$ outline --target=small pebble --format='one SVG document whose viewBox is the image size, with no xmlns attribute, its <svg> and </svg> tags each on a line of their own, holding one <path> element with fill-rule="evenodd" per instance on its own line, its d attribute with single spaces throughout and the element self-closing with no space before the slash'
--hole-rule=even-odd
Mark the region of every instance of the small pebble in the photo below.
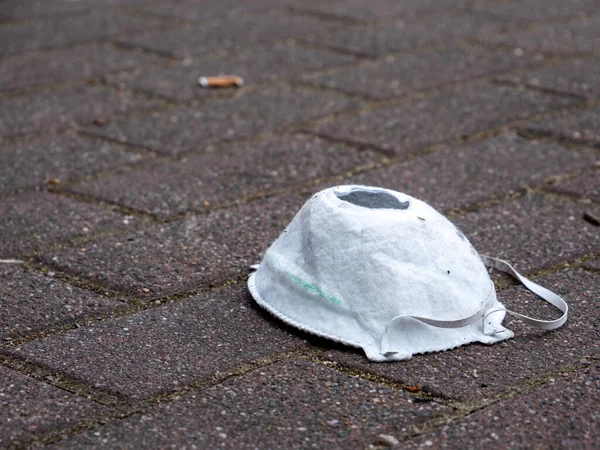
<svg viewBox="0 0 600 450">
<path fill-rule="evenodd" d="M 380 436 L 379 434 L 377 441 L 376 440 L 376 445 L 391 447 L 392 447 L 399 444 L 399 441 L 395 437 L 391 435 L 381 434 Z"/>
</svg>

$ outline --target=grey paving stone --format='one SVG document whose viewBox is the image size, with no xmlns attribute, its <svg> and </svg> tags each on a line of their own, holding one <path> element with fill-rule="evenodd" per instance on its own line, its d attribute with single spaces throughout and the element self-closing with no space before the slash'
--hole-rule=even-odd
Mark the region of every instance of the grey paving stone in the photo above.
<svg viewBox="0 0 600 450">
<path fill-rule="evenodd" d="M 491 33 L 481 34 L 476 38 L 491 44 L 500 44 L 519 48 L 536 50 L 560 54 L 573 54 L 588 53 L 600 49 L 600 15 L 569 22 L 560 26 L 552 23 L 524 28 L 512 27 L 500 33 Z"/>
<path fill-rule="evenodd" d="M 102 39 L 114 35 L 157 27 L 166 23 L 166 19 L 155 17 L 131 15 L 122 10 L 98 10 L 83 14 L 38 18 L 23 22 L 3 25 L 0 29 L 0 55 L 4 56 L 28 51 L 63 47 L 87 41 Z"/>
<path fill-rule="evenodd" d="M 3 0 L 0 6 L 0 21 L 5 21 L 29 19 L 40 16 L 53 16 L 59 14 L 78 13 L 88 9 L 106 6 L 112 6 L 132 4 L 141 2 L 144 0 L 105 0 L 99 4 L 96 0 L 36 0 L 25 2 L 18 0 Z"/>
<path fill-rule="evenodd" d="M 600 214 L 600 207 L 593 205 L 584 205 L 568 199 L 539 194 L 534 194 L 463 216 L 454 221 L 470 240 L 480 253 L 493 255 L 511 261 L 516 268 L 524 274 L 536 269 L 542 269 L 581 255 L 594 253 L 600 250 L 600 235 L 595 227 L 583 219 L 583 210 L 589 210 L 596 214 Z"/>
<path fill-rule="evenodd" d="M 342 96 L 318 93 L 311 90 L 295 89 L 284 87 L 274 87 L 254 91 L 232 98 L 218 100 L 193 107 L 148 115 L 139 115 L 119 120 L 104 127 L 92 127 L 90 131 L 116 140 L 135 144 L 168 154 L 178 154 L 193 150 L 201 150 L 211 143 L 249 137 L 263 132 L 280 130 L 312 119 L 359 106 L 359 102 Z"/>
<path fill-rule="evenodd" d="M 190 56 L 234 47 L 273 42 L 279 40 L 303 37 L 325 38 L 331 30 L 341 25 L 311 17 L 260 14 L 255 16 L 242 16 L 227 20 L 214 20 L 202 22 L 202 26 L 197 26 L 159 33 L 154 32 L 129 37 L 119 38 L 122 42 L 176 57 L 186 58 Z"/>
<path fill-rule="evenodd" d="M 370 363 L 359 350 L 343 348 L 328 351 L 325 357 L 342 365 L 388 378 L 409 386 L 417 387 L 433 393 L 463 400 L 477 400 L 488 399 L 556 371 L 567 365 L 576 364 L 587 356 L 599 354 L 600 344 L 597 338 L 597 328 L 600 323 L 596 313 L 597 299 L 600 292 L 600 276 L 581 270 L 571 269 L 534 280 L 562 296 L 570 306 L 569 319 L 562 328 L 552 331 L 542 331 L 531 328 L 508 315 L 504 322 L 505 326 L 515 332 L 513 339 L 492 345 L 472 344 L 448 351 L 414 356 L 411 360 L 390 364 Z M 499 299 L 508 308 L 531 316 L 551 319 L 560 317 L 560 312 L 521 287 L 515 287 L 499 292 Z"/>
<path fill-rule="evenodd" d="M 565 114 L 553 118 L 537 121 L 522 126 L 521 129 L 526 132 L 541 136 L 551 136 L 560 139 L 568 140 L 591 146 L 600 147 L 600 107 L 594 107 L 585 110 L 569 114 Z"/>
<path fill-rule="evenodd" d="M 463 12 L 453 11 L 448 11 L 438 14 L 428 15 L 415 20 L 410 18 L 389 23 L 384 23 L 363 27 L 347 27 L 329 32 L 325 37 L 308 35 L 299 37 L 299 39 L 319 45 L 357 53 L 377 56 L 400 51 L 414 52 L 415 49 L 432 45 L 444 45 L 464 38 L 497 33 L 509 26 L 498 20 L 490 20 Z"/>
<path fill-rule="evenodd" d="M 13 266 L 2 264 L 0 268 L 0 339 L 5 339 L 26 336 L 33 333 L 50 330 L 58 326 L 69 324 L 80 323 L 86 319 L 109 314 L 124 304 L 100 296 L 93 293 L 61 282 L 51 277 L 47 277 L 18 266 Z"/>
<path fill-rule="evenodd" d="M 45 91 L 25 96 L 13 96 L 0 99 L 0 135 L 5 137 L 35 132 L 51 132 L 55 130 L 72 126 L 76 123 L 83 124 L 90 124 L 95 120 L 107 121 L 113 114 L 122 114 L 136 110 L 142 110 L 161 105 L 159 101 L 150 100 L 136 96 L 128 92 L 100 86 L 86 84 Z"/>
<path fill-rule="evenodd" d="M 54 244 L 67 241 L 109 229 L 124 226 L 135 221 L 132 217 L 124 217 L 111 212 L 104 208 L 90 205 L 49 193 L 36 192 L 13 196 L 0 201 L 0 258 L 6 258 L 26 254 Z"/>
<path fill-rule="evenodd" d="M 543 20 L 561 18 L 566 18 L 579 15 L 590 14 L 598 12 L 598 4 L 596 0 L 573 0 L 566 2 L 559 0 L 512 0 L 514 1 L 494 2 L 473 2 L 468 7 L 473 10 L 496 14 L 512 19 L 517 18 L 531 20 Z"/>
<path fill-rule="evenodd" d="M 44 262 L 60 269 L 116 290 L 137 296 L 146 301 L 159 297 L 231 280 L 248 274 L 249 266 L 259 262 L 262 254 L 284 229 L 304 202 L 304 198 L 291 196 L 273 198 L 241 205 L 180 221 L 140 230 L 121 236 L 108 238 L 75 248 L 49 252 L 40 257 Z"/>
<path fill-rule="evenodd" d="M 311 128 L 321 134 L 367 145 L 371 144 L 400 154 L 445 141 L 457 139 L 502 126 L 511 121 L 525 118 L 532 115 L 572 105 L 574 100 L 553 97 L 535 92 L 482 83 L 478 83 L 465 86 L 457 87 L 423 98 L 418 98 L 396 105 L 385 106 L 343 118 L 314 125 Z"/>
<path fill-rule="evenodd" d="M 506 50 L 490 50 L 477 47 L 455 46 L 444 50 L 431 50 L 416 54 L 391 55 L 383 59 L 358 65 L 336 69 L 323 73 L 303 76 L 303 81 L 316 85 L 384 100 L 391 97 L 404 95 L 420 90 L 434 88 L 443 85 L 527 65 L 535 64 L 540 59 L 528 55 L 519 57 Z"/>
<path fill-rule="evenodd" d="M 173 99 L 186 101 L 191 99 L 230 94 L 236 91 L 229 89 L 203 89 L 198 84 L 198 77 L 225 74 L 233 74 L 243 77 L 245 85 L 250 85 L 298 75 L 307 72 L 344 64 L 354 61 L 353 57 L 334 53 L 324 50 L 310 49 L 284 44 L 276 44 L 271 46 L 261 46 L 251 47 L 237 54 L 231 55 L 220 55 L 189 59 L 164 69 L 148 71 L 145 67 L 132 72 L 106 77 L 112 82 L 139 89 Z"/>
<path fill-rule="evenodd" d="M 230 380 L 200 393 L 192 393 L 167 403 L 162 403 L 149 414 L 133 416 L 123 421 L 106 425 L 94 431 L 87 432 L 60 443 L 55 448 L 137 448 L 149 446 L 171 446 L 181 448 L 233 448 L 237 449 L 274 448 L 367 448 L 379 435 L 402 429 L 411 430 L 433 417 L 449 412 L 449 408 L 434 402 L 416 403 L 400 391 L 308 362 L 291 359 L 260 369 L 240 378 Z"/>
<path fill-rule="evenodd" d="M 586 199 L 592 200 L 600 203 L 600 175 L 597 171 L 579 177 L 559 182 L 551 187 L 551 190 L 561 193 L 564 193 Z"/>
<path fill-rule="evenodd" d="M 5 448 L 21 445 L 48 432 L 76 425 L 81 419 L 107 413 L 108 409 L 102 406 L 49 385 L 32 379 L 18 372 L 0 366 L 0 420 L 0 445 Z"/>
<path fill-rule="evenodd" d="M 395 18 L 404 18 L 412 16 L 418 13 L 423 13 L 435 10 L 446 9 L 450 7 L 457 7 L 463 5 L 465 1 L 427 0 L 410 0 L 406 1 L 384 0 L 373 0 L 366 2 L 362 0 L 338 1 L 323 2 L 318 0 L 311 0 L 307 1 L 301 1 L 293 8 L 299 11 L 304 11 L 330 15 L 365 22 L 384 20 L 389 20 Z"/>
<path fill-rule="evenodd" d="M 368 152 L 359 152 L 352 148 L 304 135 L 273 137 L 246 144 L 236 144 L 196 156 L 190 156 L 176 163 L 154 163 L 139 171 L 127 172 L 94 180 L 69 187 L 72 191 L 84 193 L 142 211 L 148 211 L 155 215 L 166 216 L 204 208 L 208 205 L 230 202 L 252 195 L 343 173 L 363 165 L 381 160 L 381 156 Z"/>
<path fill-rule="evenodd" d="M 7 92 L 67 81 L 97 77 L 112 72 L 131 69 L 162 61 L 160 57 L 129 51 L 122 50 L 106 44 L 92 44 L 75 47 L 67 50 L 58 50 L 41 53 L 32 53 L 4 58 L 0 71 L 0 92 Z"/>
<path fill-rule="evenodd" d="M 122 151 L 118 145 L 93 139 L 88 139 L 76 136 L 59 136 L 53 135 L 26 141 L 16 141 L 12 143 L 0 146 L 0 191 L 11 191 L 27 187 L 40 186 L 49 179 L 58 179 L 62 182 L 79 178 L 92 173 L 134 162 L 141 158 L 140 154 Z"/>
<path fill-rule="evenodd" d="M 258 359 L 301 348 L 307 345 L 303 339 L 290 333 L 254 305 L 244 283 L 233 287 L 221 289 L 173 303 L 68 332 L 7 349 L 11 353 L 32 360 L 129 400 L 146 398 L 150 396 L 175 390 L 195 381 L 210 379 L 213 375 L 239 369 L 243 365 Z"/>
<path fill-rule="evenodd" d="M 500 80 L 568 93 L 580 95 L 588 99 L 600 99 L 600 80 L 594 75 L 600 63 L 600 58 L 590 58 L 588 59 L 577 59 L 547 66 L 537 69 L 521 71 L 505 75 L 499 78 Z"/>
<path fill-rule="evenodd" d="M 545 142 L 531 141 L 509 134 L 466 144 L 458 147 L 447 146 L 431 154 L 347 178 L 344 182 L 368 185 L 376 185 L 408 193 L 433 205 L 436 209 L 447 211 L 458 208 L 466 208 L 485 201 L 502 197 L 526 187 L 538 185 L 552 176 L 584 168 L 593 164 L 599 157 L 595 151 L 577 151 Z"/>
<path fill-rule="evenodd" d="M 590 368 L 571 374 L 560 376 L 541 387 L 521 396 L 500 402 L 456 422 L 402 444 L 402 448 L 422 448 L 428 446 L 435 448 L 475 448 L 503 446 L 514 449 L 521 448 L 594 448 L 600 438 L 600 398 L 597 394 L 600 390 L 600 364 L 592 362 Z"/>
</svg>

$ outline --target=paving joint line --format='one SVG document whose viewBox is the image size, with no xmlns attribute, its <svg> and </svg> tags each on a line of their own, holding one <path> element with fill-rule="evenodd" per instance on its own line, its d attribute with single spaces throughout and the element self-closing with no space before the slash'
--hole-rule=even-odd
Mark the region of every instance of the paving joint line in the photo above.
<svg viewBox="0 0 600 450">
<path fill-rule="evenodd" d="M 138 30 L 132 31 L 128 31 L 106 35 L 98 37 L 93 37 L 67 42 L 66 44 L 49 47 L 44 47 L 21 51 L 4 55 L 8 57 L 27 55 L 31 52 L 44 52 L 60 50 L 68 50 L 78 45 L 94 43 L 95 42 L 106 42 L 110 39 L 114 39 L 118 36 L 126 36 L 138 33 L 145 33 L 147 30 Z M 158 24 L 155 30 L 162 31 L 174 31 L 178 30 L 181 24 L 186 22 L 171 20 L 175 23 Z M 50 16 L 43 16 L 26 19 L 32 22 L 43 20 L 51 19 L 55 16 L 48 15 Z M 105 10 L 113 9 L 118 10 L 124 10 L 123 6 L 118 6 L 114 7 L 101 8 Z M 126 14 L 133 17 L 137 15 L 135 12 L 126 10 Z M 0 30 L 9 23 L 10 22 L 0 22 Z M 84 16 L 87 14 L 77 14 L 77 16 L 81 15 Z M 74 15 L 72 12 L 70 16 Z"/>
<path fill-rule="evenodd" d="M 48 186 L 47 192 L 50 193 L 73 200 L 104 208 L 106 210 L 114 213 L 116 212 L 124 216 L 134 217 L 143 221 L 155 223 L 164 223 L 155 219 L 152 215 L 143 213 L 131 208 L 121 205 L 117 202 L 109 201 L 111 200 L 100 199 L 90 195 L 65 189 L 55 186 Z"/>
<path fill-rule="evenodd" d="M 301 359 L 324 366 L 328 368 L 351 376 L 355 376 L 367 381 L 384 385 L 396 391 L 400 391 L 405 393 L 412 399 L 417 399 L 418 402 L 436 402 L 454 408 L 449 402 L 454 398 L 446 396 L 442 393 L 433 393 L 419 386 L 411 386 L 407 384 L 393 380 L 389 378 L 366 371 L 362 371 L 354 367 L 332 360 L 321 354 L 315 355 L 302 356 Z M 344 347 L 348 349 L 353 347 Z M 354 350 L 360 351 L 358 348 Z"/>
<path fill-rule="evenodd" d="M 568 148 L 574 148 L 578 146 L 590 149 L 596 151 L 600 149 L 600 142 L 593 139 L 586 139 L 583 143 L 579 140 L 562 135 L 557 135 L 551 130 L 529 129 L 519 130 L 519 134 L 526 139 L 532 139 L 552 141 Z M 556 117 L 561 117 L 561 115 L 557 115 Z"/>
<path fill-rule="evenodd" d="M 0 364 L 36 380 L 75 395 L 92 401 L 106 407 L 112 407 L 111 405 L 119 403 L 119 394 L 112 393 L 107 390 L 102 390 L 94 387 L 89 384 L 46 366 L 45 364 L 31 361 L 25 357 L 6 351 L 11 349 L 0 348 Z"/>
<path fill-rule="evenodd" d="M 368 23 L 362 20 L 352 18 L 348 16 L 338 15 L 334 13 L 330 13 L 316 10 L 304 9 L 292 6 L 288 6 L 286 12 L 291 16 L 314 18 L 325 21 L 339 23 L 340 27 L 342 26 L 352 28 L 358 28 L 369 25 Z"/>
<path fill-rule="evenodd" d="M 432 16 L 440 16 L 452 12 L 466 16 L 471 15 L 471 13 L 463 8 L 452 6 L 445 6 L 438 8 L 434 6 L 420 10 L 414 10 L 389 17 L 378 17 L 372 20 L 356 19 L 348 16 L 338 15 L 335 13 L 320 12 L 316 10 L 311 10 L 309 6 L 305 9 L 299 9 L 292 6 L 287 9 L 288 14 L 293 15 L 301 15 L 314 14 L 323 15 L 324 20 L 331 22 L 335 21 L 337 22 L 344 21 L 345 29 L 350 28 L 354 29 L 359 28 L 376 27 L 388 25 L 398 22 L 405 22 L 404 18 L 411 20 L 418 20 Z"/>
<path fill-rule="evenodd" d="M 97 74 L 72 78 L 60 81 L 36 83 L 24 87 L 12 88 L 9 89 L 5 88 L 0 89 L 0 100 L 17 97 L 31 96 L 47 90 L 58 90 L 62 88 L 75 87 L 83 85 L 100 85 L 104 86 L 108 85 L 112 88 L 123 89 L 126 87 L 110 85 L 104 79 L 107 77 L 130 73 L 142 67 L 149 68 L 160 65 L 160 63 L 152 63 L 144 65 L 144 64 L 129 68 L 120 68 Z M 94 45 L 101 45 L 122 50 L 110 40 L 105 42 L 98 42 L 91 44 L 79 44 L 70 49 L 58 49 L 52 51 L 61 51 L 76 50 Z M 134 49 L 127 49 L 126 52 L 141 54 L 145 53 Z M 151 56 L 158 57 L 156 54 Z"/>
<path fill-rule="evenodd" d="M 530 84 L 526 83 L 518 83 L 506 80 L 493 79 L 495 80 L 491 80 L 492 83 L 501 86 L 505 86 L 519 89 L 528 90 L 545 94 L 551 95 L 555 97 L 579 100 L 580 101 L 585 102 L 589 100 L 585 96 L 570 92 L 549 88 L 538 86 L 534 86 Z"/>
<path fill-rule="evenodd" d="M 575 59 L 579 59 L 593 57 L 597 56 L 599 50 L 578 51 L 569 53 L 555 52 L 538 48 L 522 48 L 515 45 L 503 43 L 501 42 L 493 43 L 480 40 L 477 36 L 472 36 L 465 38 L 465 39 L 474 44 L 490 50 L 495 50 L 502 49 L 513 52 L 517 48 L 522 50 L 526 53 L 543 55 L 544 59 L 561 61 L 564 62 Z"/>
<path fill-rule="evenodd" d="M 526 395 L 533 392 L 537 389 L 548 385 L 559 376 L 566 373 L 570 375 L 583 370 L 587 367 L 573 362 L 573 363 L 562 366 L 533 379 L 524 381 L 524 386 L 515 385 L 511 387 L 506 391 L 497 395 L 492 398 L 477 402 L 463 402 L 454 404 L 455 412 L 438 418 L 434 418 L 427 422 L 421 427 L 413 427 L 413 432 L 409 433 L 389 433 L 393 435 L 400 436 L 398 440 L 402 443 L 407 442 L 416 437 L 433 432 L 441 427 L 472 415 L 489 407 L 522 395 Z"/>
<path fill-rule="evenodd" d="M 42 14 L 23 18 L 11 19 L 0 21 L 0 28 L 7 26 L 17 26 L 26 25 L 29 23 L 44 20 L 51 20 L 56 19 L 77 17 L 87 15 L 96 11 L 111 11 L 113 10 L 117 12 L 128 7 L 125 5 L 110 5 L 103 7 L 90 7 L 68 11 L 61 11 L 48 14 Z"/>
<path fill-rule="evenodd" d="M 560 145 L 562 147 L 576 151 L 583 152 L 591 152 L 597 154 L 600 149 L 600 143 L 598 146 L 594 145 L 587 145 L 579 141 L 563 138 L 552 133 L 539 133 L 535 130 L 527 129 L 518 129 L 514 132 L 519 136 L 525 139 L 556 144 Z"/>
<path fill-rule="evenodd" d="M 260 358 L 241 365 L 236 369 L 222 373 L 216 372 L 210 377 L 206 379 L 193 381 L 177 389 L 162 393 L 130 403 L 126 397 L 123 401 L 101 405 L 110 408 L 110 414 L 103 416 L 84 419 L 74 426 L 64 428 L 60 430 L 53 430 L 44 436 L 36 438 L 25 443 L 35 448 L 56 443 L 87 431 L 115 422 L 126 419 L 137 414 L 151 413 L 159 404 L 177 399 L 183 395 L 193 392 L 200 393 L 209 388 L 219 385 L 228 380 L 238 378 L 260 369 L 277 363 L 286 359 L 297 358 L 312 350 L 308 349 L 297 351 L 280 353 L 267 357 Z M 48 382 L 48 380 L 40 379 L 44 383 L 60 388 L 76 395 L 82 395 Z M 88 396 L 83 398 L 94 400 Z M 0 363 L 4 363 L 1 358 Z"/>
</svg>

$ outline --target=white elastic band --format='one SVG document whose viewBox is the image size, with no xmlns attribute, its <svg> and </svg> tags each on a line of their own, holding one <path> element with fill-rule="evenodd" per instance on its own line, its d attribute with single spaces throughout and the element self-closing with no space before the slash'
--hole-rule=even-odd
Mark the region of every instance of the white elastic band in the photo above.
<svg viewBox="0 0 600 450">
<path fill-rule="evenodd" d="M 502 271 L 511 275 L 519 281 L 528 289 L 535 294 L 560 310 L 564 313 L 560 318 L 553 320 L 548 320 L 536 319 L 507 309 L 501 308 L 487 312 L 484 317 L 484 322 L 490 314 L 500 311 L 505 311 L 510 314 L 520 318 L 523 322 L 533 327 L 544 330 L 553 330 L 559 328 L 567 321 L 568 315 L 568 305 L 562 298 L 551 291 L 533 282 L 520 274 L 507 262 L 503 260 L 484 255 L 480 256 L 487 267 L 493 268 Z"/>
<path fill-rule="evenodd" d="M 398 353 L 390 350 L 388 335 L 388 329 L 395 321 L 407 318 L 414 319 L 426 324 L 439 328 L 460 328 L 471 324 L 483 317 L 485 313 L 489 308 L 489 302 L 493 299 L 494 285 L 490 279 L 490 291 L 485 301 L 480 308 L 480 309 L 471 315 L 463 318 L 452 320 L 437 320 L 429 318 L 407 315 L 400 315 L 393 318 L 389 321 L 382 336 L 380 346 L 380 353 L 384 355 L 389 355 Z"/>
<path fill-rule="evenodd" d="M 488 267 L 502 271 L 511 275 L 522 283 L 526 288 L 563 312 L 563 314 L 560 318 L 553 320 L 545 320 L 537 319 L 503 308 L 499 308 L 492 310 L 488 310 L 488 304 L 492 298 L 492 293 L 494 289 L 493 282 L 492 283 L 491 291 L 481 308 L 473 314 L 464 318 L 453 320 L 436 320 L 428 318 L 404 315 L 396 316 L 389 321 L 382 335 L 380 347 L 380 353 L 384 355 L 390 355 L 398 353 L 390 350 L 388 335 L 388 328 L 396 321 L 405 318 L 409 318 L 414 319 L 426 324 L 440 328 L 458 328 L 466 326 L 474 322 L 480 318 L 483 318 L 483 329 L 485 333 L 485 322 L 490 315 L 499 312 L 505 312 L 518 317 L 525 323 L 536 328 L 546 330 L 551 330 L 559 328 L 566 322 L 568 315 L 568 305 L 563 299 L 551 291 L 535 283 L 519 274 L 508 262 L 485 255 L 481 255 L 483 263 Z M 500 331 L 495 330 L 487 334 L 495 334 Z M 490 321 L 487 325 L 491 325 Z"/>
</svg>

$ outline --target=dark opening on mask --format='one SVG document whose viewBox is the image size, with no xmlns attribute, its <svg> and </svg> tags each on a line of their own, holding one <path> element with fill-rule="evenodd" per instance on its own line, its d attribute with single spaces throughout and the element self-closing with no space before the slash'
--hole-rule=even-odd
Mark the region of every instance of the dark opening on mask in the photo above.
<svg viewBox="0 0 600 450">
<path fill-rule="evenodd" d="M 409 207 L 410 201 L 401 202 L 396 196 L 383 191 L 375 191 L 359 189 L 354 189 L 348 192 L 336 192 L 335 194 L 340 200 L 348 202 L 358 206 L 373 209 L 392 209 L 405 210 Z"/>
</svg>

